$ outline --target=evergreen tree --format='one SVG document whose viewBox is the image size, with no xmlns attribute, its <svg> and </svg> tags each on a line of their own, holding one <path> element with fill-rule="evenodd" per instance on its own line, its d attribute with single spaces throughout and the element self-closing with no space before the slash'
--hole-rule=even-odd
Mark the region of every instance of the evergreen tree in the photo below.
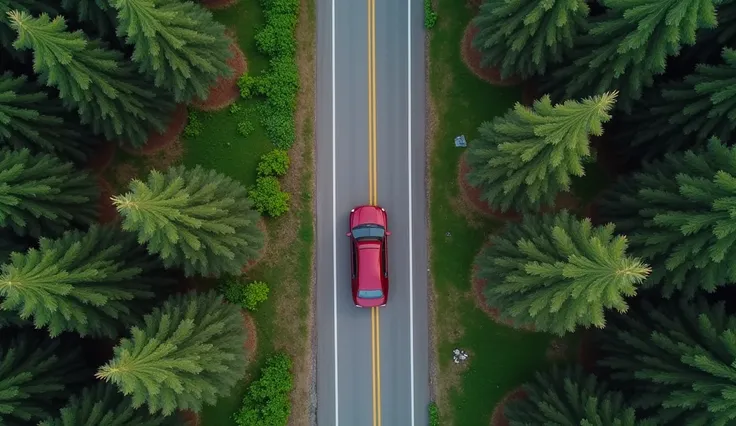
<svg viewBox="0 0 736 426">
<path fill-rule="evenodd" d="M 0 0 L 0 48 L 14 57 L 12 59 L 23 61 L 23 55 L 11 46 L 16 36 L 15 32 L 12 28 L 8 13 L 14 10 L 18 10 L 33 13 L 46 13 L 52 16 L 59 14 L 54 3 L 43 0 Z"/>
<path fill-rule="evenodd" d="M 45 13 L 36 18 L 24 12 L 12 11 L 10 15 L 11 25 L 19 35 L 13 45 L 17 49 L 34 51 L 34 70 L 45 85 L 57 88 L 66 106 L 77 110 L 83 124 L 89 124 L 96 134 L 103 134 L 108 140 L 121 140 L 137 147 L 143 145 L 148 139 L 151 130 L 163 131 L 175 105 L 168 94 L 156 88 L 135 71 L 133 64 L 127 61 L 120 52 L 108 49 L 99 41 L 87 39 L 82 31 L 68 32 L 66 23 L 62 17 L 51 19 Z"/>
<path fill-rule="evenodd" d="M 7 426 L 23 426 L 34 424 L 51 414 L 54 406 L 68 397 L 67 385 L 74 384 L 82 378 L 79 361 L 81 354 L 77 348 L 64 345 L 57 339 L 40 339 L 33 333 L 24 332 L 13 338 L 0 342 L 0 424 Z"/>
<path fill-rule="evenodd" d="M 240 309 L 234 305 L 225 302 L 223 298 L 214 291 L 201 294 L 193 292 L 173 296 L 145 317 L 145 326 L 132 328 L 130 338 L 125 338 L 115 347 L 113 359 L 98 370 L 97 378 L 116 384 L 123 394 L 131 396 L 135 408 L 147 403 L 150 414 L 160 412 L 166 415 L 173 413 L 176 409 L 199 411 L 204 404 L 214 404 L 218 397 L 227 396 L 234 385 L 244 374 L 244 344 L 246 336 Z"/>
<path fill-rule="evenodd" d="M 148 250 L 159 255 L 167 267 L 181 267 L 187 276 L 195 275 L 216 276 L 224 273 L 239 274 L 245 264 L 256 257 L 263 244 L 263 234 L 257 226 L 258 213 L 253 210 L 251 201 L 246 196 L 246 190 L 241 184 L 222 174 L 196 166 L 191 170 L 179 165 L 163 173 L 154 170 L 150 173 L 146 182 L 134 180 L 130 183 L 130 192 L 113 198 L 114 203 L 123 218 L 123 229 L 137 233 L 139 242 L 147 244 Z"/>
<path fill-rule="evenodd" d="M 61 0 L 61 5 L 64 10 L 68 12 L 66 16 L 76 15 L 76 21 L 80 23 L 89 23 L 96 33 L 101 37 L 106 37 L 115 35 L 116 25 L 116 13 L 109 0 Z"/>
<path fill-rule="evenodd" d="M 527 397 L 507 402 L 504 407 L 504 412 L 510 426 L 545 425 L 643 426 L 647 423 L 637 420 L 634 409 L 627 404 L 619 392 L 609 391 L 607 385 L 600 382 L 595 375 L 586 375 L 579 366 L 561 368 L 556 364 L 548 371 L 535 373 L 534 379 L 522 386 Z"/>
<path fill-rule="evenodd" d="M 66 114 L 61 103 L 58 99 L 49 97 L 47 93 L 35 84 L 27 82 L 25 76 L 16 77 L 9 73 L 0 74 L 0 143 L 14 149 L 20 149 L 27 148 L 35 153 L 42 152 L 48 152 L 66 160 L 81 162 L 85 160 L 90 149 L 92 140 L 81 126 L 76 126 L 66 118 Z"/>
<path fill-rule="evenodd" d="M 667 299 L 680 289 L 686 297 L 692 297 L 698 291 L 712 292 L 724 284 L 736 282 L 736 211 L 732 201 L 736 190 L 736 149 L 727 147 L 714 138 L 705 150 L 670 154 L 662 161 L 648 164 L 643 171 L 624 180 L 602 197 L 600 209 L 603 219 L 615 222 L 619 231 L 630 236 L 632 253 L 643 258 L 652 265 L 653 271 L 645 283 L 646 288 L 658 286 Z"/>
<path fill-rule="evenodd" d="M 664 73 L 667 58 L 678 54 L 682 46 L 695 44 L 697 30 L 717 27 L 715 4 L 720 0 L 603 0 L 604 5 L 609 8 L 606 14 L 592 19 L 587 33 L 576 40 L 569 64 L 560 67 L 546 83 L 554 98 L 576 98 L 616 90 L 621 92 L 619 107 L 626 111 L 630 111 L 631 101 L 639 99 L 644 88 L 652 85 L 654 76 Z"/>
<path fill-rule="evenodd" d="M 0 268 L 0 296 L 4 297 L 0 309 L 16 311 L 22 319 L 32 319 L 37 329 L 45 326 L 53 337 L 64 331 L 74 331 L 82 335 L 116 337 L 121 329 L 138 322 L 141 317 L 139 308 L 144 307 L 146 299 L 151 299 L 154 295 L 150 289 L 162 281 L 158 259 L 136 243 L 134 236 L 126 233 L 113 226 L 92 226 L 87 232 L 75 231 L 66 232 L 62 237 L 54 240 L 41 238 L 38 249 L 32 249 L 25 253 L 16 253 L 11 256 L 11 262 Z"/>
<path fill-rule="evenodd" d="M 67 404 L 56 417 L 47 419 L 38 425 L 41 426 L 149 426 L 175 425 L 174 418 L 161 415 L 151 415 L 144 410 L 133 408 L 131 399 L 119 393 L 115 387 L 104 383 L 100 383 L 84 389 L 79 396 L 73 395 Z"/>
<path fill-rule="evenodd" d="M 688 76 L 681 82 L 675 82 L 664 85 L 660 95 L 645 104 L 649 111 L 635 111 L 631 118 L 625 119 L 622 128 L 626 129 L 618 138 L 623 142 L 647 153 L 647 158 L 652 158 L 665 153 L 704 144 L 712 135 L 723 140 L 729 140 L 736 124 L 736 50 L 724 48 L 722 56 L 724 64 L 718 65 L 699 65 L 694 73 Z"/>
<path fill-rule="evenodd" d="M 203 99 L 208 96 L 209 89 L 219 76 L 228 76 L 231 71 L 226 61 L 232 54 L 229 49 L 230 41 L 225 35 L 225 27 L 213 19 L 212 14 L 200 5 L 190 1 L 170 0 L 109 0 L 118 12 L 119 33 L 127 38 L 127 43 L 134 46 L 132 58 L 139 66 L 139 70 L 154 79 L 156 85 L 174 93 L 176 101 L 185 102 L 197 97 Z"/>
<path fill-rule="evenodd" d="M 629 308 L 624 298 L 636 295 L 636 286 L 649 274 L 649 268 L 638 259 L 628 255 L 626 236 L 614 236 L 614 225 L 593 227 L 589 219 L 579 220 L 564 210 L 556 215 L 529 215 L 524 217 L 522 223 L 510 223 L 501 233 L 491 237 L 490 244 L 481 251 L 475 262 L 475 278 L 487 282 L 485 296 L 489 306 L 498 310 L 502 319 L 509 319 L 517 326 L 533 325 L 536 329 L 561 335 L 573 331 L 580 326 L 602 328 L 605 324 L 604 311 L 611 308 L 623 313 Z"/>
<path fill-rule="evenodd" d="M 0 149 L 0 228 L 5 227 L 10 228 L 19 235 L 31 235 L 35 237 L 42 235 L 58 235 L 65 230 L 78 226 L 86 226 L 96 220 L 98 212 L 96 204 L 99 194 L 96 182 L 85 172 L 75 171 L 71 163 L 64 163 L 54 156 L 47 154 L 32 155 L 29 150 L 12 151 Z"/>
<path fill-rule="evenodd" d="M 573 41 L 584 29 L 589 10 L 585 0 L 488 0 L 480 6 L 479 15 L 472 21 L 478 31 L 472 42 L 473 46 L 482 53 L 482 65 L 500 68 L 502 78 L 507 78 L 513 75 L 524 78 L 544 74 L 549 63 L 559 63 L 572 47 Z"/>
<path fill-rule="evenodd" d="M 632 314 L 613 319 L 605 331 L 602 347 L 604 357 L 601 364 L 613 370 L 612 378 L 620 387 L 635 396 L 632 400 L 637 410 L 652 413 L 652 418 L 662 425 L 686 425 L 723 426 L 733 424 L 736 402 L 732 396 L 736 390 L 736 318 L 726 313 L 723 302 L 710 307 L 702 298 L 689 303 L 669 304 L 658 309 L 645 302 L 640 309 L 633 309 Z"/>
<path fill-rule="evenodd" d="M 503 116 L 482 124 L 479 130 L 479 138 L 472 142 L 468 150 L 467 160 L 471 170 L 467 176 L 468 182 L 482 191 L 482 196 L 491 207 L 505 211 L 512 207 L 522 211 L 537 210 L 546 205 L 554 204 L 557 193 L 570 190 L 571 176 L 584 176 L 584 162 L 591 157 L 589 136 L 602 134 L 602 124 L 610 119 L 608 111 L 614 106 L 616 92 L 577 101 L 568 101 L 553 106 L 548 95 L 535 102 L 532 109 L 517 103 L 513 109 Z"/>
<path fill-rule="evenodd" d="M 18 236 L 6 229 L 0 228 L 0 265 L 6 263 L 12 252 L 25 252 L 30 245 L 25 239 Z"/>
</svg>

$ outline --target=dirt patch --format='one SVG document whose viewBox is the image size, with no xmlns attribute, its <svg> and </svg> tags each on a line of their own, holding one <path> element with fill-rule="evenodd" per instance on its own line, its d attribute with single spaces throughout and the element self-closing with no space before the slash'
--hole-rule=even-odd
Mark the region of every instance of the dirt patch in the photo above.
<svg viewBox="0 0 736 426">
<path fill-rule="evenodd" d="M 251 260 L 247 262 L 245 266 L 241 269 L 241 273 L 245 274 L 259 263 L 264 257 L 268 247 L 268 231 L 265 220 L 262 216 L 258 222 L 257 226 L 261 231 L 264 237 L 263 246 L 256 258 Z"/>
<path fill-rule="evenodd" d="M 243 309 L 242 315 L 246 332 L 246 340 L 244 345 L 244 349 L 246 356 L 246 362 L 251 363 L 255 358 L 257 347 L 258 340 L 257 333 L 257 328 L 253 317 L 247 312 Z"/>
<path fill-rule="evenodd" d="M 521 104 L 532 108 L 533 102 L 541 97 L 538 91 L 538 87 L 537 83 L 533 80 L 529 80 L 524 82 L 521 97 Z"/>
<path fill-rule="evenodd" d="M 151 132 L 147 141 L 141 148 L 134 148 L 127 146 L 123 146 L 122 149 L 127 152 L 134 155 L 149 155 L 161 151 L 176 142 L 186 126 L 188 117 L 187 108 L 185 104 L 179 104 L 174 111 L 167 127 L 163 133 L 155 131 Z"/>
<path fill-rule="evenodd" d="M 507 220 L 518 220 L 520 216 L 518 212 L 510 211 L 502 212 L 492 209 L 486 202 L 481 199 L 481 190 L 470 185 L 466 180 L 466 176 L 470 170 L 467 160 L 467 152 L 461 156 L 458 168 L 458 185 L 461 195 L 468 205 L 473 207 L 477 212 L 489 217 Z"/>
<path fill-rule="evenodd" d="M 481 53 L 472 46 L 472 41 L 479 30 L 470 22 L 464 32 L 460 47 L 462 59 L 469 70 L 479 78 L 496 86 L 512 86 L 520 84 L 522 80 L 516 77 L 511 77 L 503 80 L 499 70 L 495 68 L 481 67 L 481 61 L 482 57 Z"/>
<path fill-rule="evenodd" d="M 477 274 L 477 267 L 473 266 L 472 277 L 472 287 L 474 299 L 476 306 L 489 316 L 494 322 L 517 329 L 529 331 L 535 331 L 534 325 L 518 325 L 509 319 L 501 319 L 500 312 L 497 308 L 493 308 L 488 305 L 484 292 L 487 282 L 484 280 L 476 278 Z"/>
<path fill-rule="evenodd" d="M 198 109 L 205 111 L 214 111 L 223 109 L 229 106 L 237 100 L 240 96 L 240 92 L 236 82 L 247 70 L 247 63 L 244 53 L 233 39 L 230 48 L 233 55 L 227 62 L 233 73 L 228 77 L 219 77 L 211 88 L 206 99 L 202 100 L 196 100 L 191 104 Z"/>
<path fill-rule="evenodd" d="M 466 0 L 466 5 L 468 9 L 472 11 L 474 15 L 477 15 L 479 11 L 481 5 L 483 4 L 484 0 Z"/>
<path fill-rule="evenodd" d="M 114 158 L 117 147 L 116 143 L 108 142 L 107 141 L 100 144 L 94 152 L 88 159 L 86 166 L 89 169 L 95 174 L 102 174 L 110 165 Z"/>
<path fill-rule="evenodd" d="M 550 342 L 545 352 L 545 356 L 547 360 L 552 361 L 558 361 L 566 359 L 569 348 L 568 343 L 564 340 L 560 338 L 553 338 Z"/>
<path fill-rule="evenodd" d="M 511 391 L 504 396 L 496 405 L 494 409 L 493 413 L 491 417 L 490 426 L 509 426 L 509 422 L 504 412 L 505 405 L 509 402 L 523 399 L 527 397 L 526 393 L 521 386 Z"/>
<path fill-rule="evenodd" d="M 97 178 L 100 191 L 100 197 L 98 203 L 98 209 L 99 213 L 98 220 L 100 224 L 108 224 L 117 221 L 119 217 L 117 210 L 110 199 L 114 194 L 113 188 L 105 178 L 98 176 Z"/>
<path fill-rule="evenodd" d="M 194 411 L 188 410 L 182 410 L 178 412 L 183 426 L 200 426 L 201 424 L 200 415 Z"/>
<path fill-rule="evenodd" d="M 596 151 L 596 161 L 608 179 L 611 181 L 615 180 L 625 166 L 616 159 L 623 158 L 615 152 L 611 147 L 611 146 L 607 132 L 603 134 L 602 136 L 590 136 L 590 147 Z"/>
<path fill-rule="evenodd" d="M 599 348 L 595 344 L 595 340 L 593 334 L 593 330 L 586 330 L 581 338 L 577 356 L 578 356 L 578 361 L 585 371 L 589 373 L 595 373 L 596 365 L 601 356 Z"/>
<path fill-rule="evenodd" d="M 239 1 L 237 0 L 199 0 L 198 2 L 204 7 L 210 10 L 220 10 L 225 9 L 234 5 Z"/>
</svg>

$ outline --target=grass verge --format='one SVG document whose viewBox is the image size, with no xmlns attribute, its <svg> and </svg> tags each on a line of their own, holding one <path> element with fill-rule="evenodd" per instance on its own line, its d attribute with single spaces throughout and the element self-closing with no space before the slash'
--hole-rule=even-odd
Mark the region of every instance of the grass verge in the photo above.
<svg viewBox="0 0 736 426">
<path fill-rule="evenodd" d="M 490 233 L 498 230 L 504 223 L 476 215 L 461 197 L 457 183 L 458 161 L 464 149 L 453 146 L 454 136 L 464 134 L 469 141 L 477 137 L 477 128 L 481 123 L 505 112 L 521 97 L 521 87 L 495 87 L 475 77 L 461 60 L 461 39 L 466 26 L 473 16 L 471 10 L 464 2 L 455 0 L 438 0 L 436 4 L 439 20 L 429 34 L 428 56 L 430 113 L 428 117 L 430 197 L 430 267 L 433 283 L 432 330 L 435 344 L 436 376 L 433 380 L 442 426 L 488 426 L 495 405 L 505 394 L 532 376 L 534 372 L 549 362 L 547 353 L 550 347 L 575 347 L 577 338 L 573 336 L 551 345 L 553 337 L 547 334 L 518 331 L 492 322 L 474 303 L 471 286 L 471 267 L 473 260 Z M 466 350 L 470 356 L 466 364 L 457 365 L 452 362 L 452 350 L 457 347 Z M 589 191 L 592 185 L 579 185 Z"/>
</svg>

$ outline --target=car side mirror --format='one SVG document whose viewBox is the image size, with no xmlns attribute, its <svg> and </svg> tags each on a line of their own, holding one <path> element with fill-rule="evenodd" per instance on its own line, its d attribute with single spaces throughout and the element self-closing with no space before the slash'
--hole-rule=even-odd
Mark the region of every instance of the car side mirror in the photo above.
<svg viewBox="0 0 736 426">
<path fill-rule="evenodd" d="M 386 231 L 386 236 L 390 236 L 391 234 L 391 232 L 390 231 Z"/>
<path fill-rule="evenodd" d="M 347 232 L 346 235 L 348 237 L 349 237 L 353 234 L 351 232 Z"/>
</svg>

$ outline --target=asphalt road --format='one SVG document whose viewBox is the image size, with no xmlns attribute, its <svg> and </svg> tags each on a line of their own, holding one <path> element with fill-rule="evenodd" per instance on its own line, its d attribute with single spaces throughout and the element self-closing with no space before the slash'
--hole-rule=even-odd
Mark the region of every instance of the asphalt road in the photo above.
<svg viewBox="0 0 736 426">
<path fill-rule="evenodd" d="M 428 350 L 426 206 L 424 122 L 425 118 L 423 0 L 317 0 L 318 47 L 317 76 L 317 270 L 316 313 L 318 346 L 317 357 L 317 422 L 319 426 L 423 426 L 427 424 L 428 384 Z M 350 296 L 348 216 L 352 207 L 375 202 L 386 209 L 392 234 L 389 238 L 389 265 L 390 287 L 388 306 L 376 309 L 361 309 L 354 306 Z"/>
</svg>

